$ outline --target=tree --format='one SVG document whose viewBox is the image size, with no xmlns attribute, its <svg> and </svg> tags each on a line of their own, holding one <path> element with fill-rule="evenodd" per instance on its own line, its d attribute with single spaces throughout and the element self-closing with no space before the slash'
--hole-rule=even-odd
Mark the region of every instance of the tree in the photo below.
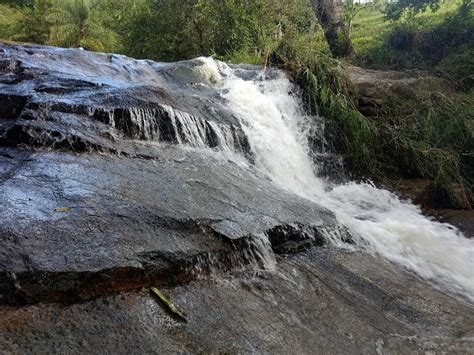
<svg viewBox="0 0 474 355">
<path fill-rule="evenodd" d="M 363 9 L 363 5 L 362 7 L 359 3 L 358 5 L 354 0 L 346 0 L 343 5 L 344 11 L 344 20 L 346 24 L 348 32 L 350 37 L 352 32 L 353 26 L 353 22 L 358 13 Z"/>
<path fill-rule="evenodd" d="M 339 0 L 310 0 L 315 14 L 323 29 L 324 33 L 332 54 L 336 57 L 341 57 L 353 55 L 353 49 L 349 34 L 348 28 L 342 19 L 341 12 L 341 5 Z"/>
<path fill-rule="evenodd" d="M 18 22 L 16 30 L 18 31 L 13 37 L 14 40 L 43 44 L 47 43 L 50 37 L 51 32 L 51 28 L 53 24 L 51 17 L 55 10 L 52 0 L 35 0 L 37 1 L 22 2 L 23 8 L 22 10 L 23 16 Z"/>
<path fill-rule="evenodd" d="M 56 45 L 70 47 L 83 47 L 87 49 L 99 51 L 113 50 L 116 43 L 118 41 L 117 36 L 111 29 L 103 26 L 104 21 L 104 17 L 110 16 L 105 11 L 101 11 L 101 5 L 106 4 L 100 0 L 56 0 L 55 8 L 58 10 L 50 16 L 54 24 L 50 38 L 50 43 Z"/>
</svg>

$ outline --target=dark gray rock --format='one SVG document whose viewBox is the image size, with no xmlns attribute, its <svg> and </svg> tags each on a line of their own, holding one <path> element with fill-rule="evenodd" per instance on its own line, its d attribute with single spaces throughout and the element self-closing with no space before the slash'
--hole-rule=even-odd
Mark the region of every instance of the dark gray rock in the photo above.
<svg viewBox="0 0 474 355">
<path fill-rule="evenodd" d="M 302 354 L 327 353 L 336 354 L 359 353 L 375 354 L 388 353 L 470 353 L 474 350 L 472 321 L 474 313 L 471 308 L 444 294 L 433 289 L 412 275 L 376 258 L 364 254 L 320 248 L 279 260 L 278 273 L 246 273 L 216 274 L 212 277 L 185 285 L 164 289 L 188 316 L 187 324 L 175 318 L 158 304 L 148 291 L 123 294 L 68 306 L 40 305 L 18 309 L 6 308 L 0 311 L 0 341 L 5 352 L 38 353 L 105 353 L 132 354 L 155 353 L 251 353 Z"/>
<path fill-rule="evenodd" d="M 206 59 L 169 64 L 161 64 L 149 61 L 139 61 L 122 56 L 100 54 L 74 49 L 64 49 L 36 46 L 26 47 L 0 44 L 0 120 L 4 121 L 0 129 L 0 144 L 10 146 L 22 145 L 71 150 L 76 152 L 93 151 L 121 152 L 120 141 L 132 139 L 196 145 L 219 146 L 222 133 L 232 137 L 234 148 L 249 155 L 248 143 L 235 118 L 225 107 L 223 98 L 202 84 L 202 80 L 214 80 L 211 73 L 205 71 Z M 198 136 L 187 134 L 188 124 L 199 124 L 200 130 Z M 205 73 L 198 75 L 202 66 Z M 255 69 L 242 70 L 255 73 Z M 116 142 L 115 146 L 111 148 L 111 142 Z"/>
<path fill-rule="evenodd" d="M 13 304 L 41 302 L 72 302 L 157 283 L 171 284 L 189 279 L 189 270 L 197 264 L 219 264 L 224 269 L 247 263 L 253 236 L 267 232 L 275 234 L 277 230 L 292 229 L 295 237 L 288 238 L 292 249 L 304 249 L 315 243 L 322 244 L 322 231 L 336 227 L 333 215 L 321 207 L 285 192 L 275 186 L 243 158 L 249 156 L 248 144 L 235 119 L 226 109 L 222 98 L 198 83 L 203 80 L 212 80 L 212 72 L 201 74 L 193 69 L 205 65 L 205 59 L 171 64 L 161 64 L 118 56 L 66 49 L 0 45 L 1 66 L 0 79 L 0 206 L 2 210 L 0 264 L 0 303 Z M 219 152 L 230 141 L 243 156 L 240 163 Z M 290 247 L 285 238 L 273 238 L 281 253 Z M 257 73 L 255 68 L 241 68 L 246 74 Z"/>
<path fill-rule="evenodd" d="M 237 239 L 268 231 L 277 226 L 298 223 L 312 228 L 311 235 L 317 235 L 318 230 L 335 226 L 332 214 L 306 200 L 297 198 L 274 187 L 271 182 L 258 176 L 252 168 L 239 166 L 216 154 L 205 154 L 163 146 L 152 158 L 146 159 L 87 154 L 78 155 L 54 152 L 27 152 L 14 149 L 3 149 L 0 158 L 3 174 L 0 189 L 0 204 L 2 212 L 0 262 L 2 291 L 1 302 L 12 303 L 17 299 L 26 302 L 58 300 L 94 296 L 107 291 L 117 282 L 118 289 L 140 287 L 156 280 L 172 278 L 191 265 L 197 257 L 208 253 L 233 252 Z"/>
</svg>

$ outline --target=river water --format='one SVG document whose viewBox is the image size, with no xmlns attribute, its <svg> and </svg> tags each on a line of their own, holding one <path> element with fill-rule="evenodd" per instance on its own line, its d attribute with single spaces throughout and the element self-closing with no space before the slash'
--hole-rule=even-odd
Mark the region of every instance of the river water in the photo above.
<svg viewBox="0 0 474 355">
<path fill-rule="evenodd" d="M 250 78 L 235 73 L 235 69 L 209 58 L 201 58 L 202 65 L 194 67 L 194 71 L 202 77 L 203 84 L 213 88 L 224 98 L 228 107 L 238 119 L 248 139 L 256 166 L 281 188 L 326 207 L 335 214 L 339 223 L 348 228 L 357 248 L 379 255 L 414 272 L 438 286 L 474 301 L 474 241 L 466 238 L 453 226 L 436 221 L 422 214 L 420 208 L 407 201 L 403 201 L 391 192 L 376 187 L 372 184 L 353 182 L 338 185 L 319 175 L 319 168 L 311 157 L 308 141 L 308 136 L 315 118 L 305 114 L 301 100 L 292 84 L 282 72 L 274 72 L 267 76 L 263 72 Z M 340 247 L 347 247 L 342 235 L 335 232 L 328 236 L 328 241 Z M 236 157 L 234 152 L 229 157 Z"/>
</svg>

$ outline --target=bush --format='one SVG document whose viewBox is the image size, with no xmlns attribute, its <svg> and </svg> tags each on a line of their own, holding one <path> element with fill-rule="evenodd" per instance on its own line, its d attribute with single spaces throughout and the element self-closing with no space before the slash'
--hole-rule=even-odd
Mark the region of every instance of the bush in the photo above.
<svg viewBox="0 0 474 355">
<path fill-rule="evenodd" d="M 23 17 L 21 13 L 17 10 L 8 6 L 0 4 L 0 39 L 11 39 L 15 34 L 17 30 L 17 23 L 22 20 Z"/>
<path fill-rule="evenodd" d="M 388 104 L 391 109 L 391 113 L 378 124 L 380 136 L 384 145 L 383 149 L 386 153 L 381 161 L 382 165 L 396 175 L 404 177 L 412 177 L 428 179 L 434 181 L 436 186 L 450 194 L 456 189 L 461 189 L 464 195 L 462 203 L 466 205 L 472 205 L 472 189 L 474 185 L 474 166 L 472 162 L 474 147 L 474 131 L 470 127 L 474 123 L 471 111 L 472 96 L 464 94 L 456 94 L 449 96 L 436 93 L 430 93 L 425 97 L 415 97 L 411 98 L 392 96 Z"/>
<path fill-rule="evenodd" d="M 414 24 L 410 23 L 401 23 L 394 28 L 392 32 L 391 31 L 387 37 L 387 42 L 388 46 L 392 49 L 404 51 L 413 49 L 419 40 L 420 35 L 420 31 Z"/>
<path fill-rule="evenodd" d="M 457 87 L 463 90 L 468 91 L 474 89 L 474 48 L 464 48 L 464 47 L 454 52 L 449 54 L 439 62 L 436 68 L 442 75 L 455 82 Z"/>
</svg>

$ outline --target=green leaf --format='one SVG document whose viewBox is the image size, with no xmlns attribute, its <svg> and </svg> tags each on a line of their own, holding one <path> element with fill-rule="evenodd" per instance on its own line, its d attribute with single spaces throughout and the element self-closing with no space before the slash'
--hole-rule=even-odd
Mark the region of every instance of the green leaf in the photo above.
<svg viewBox="0 0 474 355">
<path fill-rule="evenodd" d="M 183 311 L 176 305 L 172 302 L 170 298 L 166 296 L 166 295 L 156 288 L 152 286 L 151 290 L 152 294 L 158 298 L 161 302 L 163 304 L 173 313 L 186 322 L 187 322 L 187 316 L 184 311 Z"/>
</svg>

